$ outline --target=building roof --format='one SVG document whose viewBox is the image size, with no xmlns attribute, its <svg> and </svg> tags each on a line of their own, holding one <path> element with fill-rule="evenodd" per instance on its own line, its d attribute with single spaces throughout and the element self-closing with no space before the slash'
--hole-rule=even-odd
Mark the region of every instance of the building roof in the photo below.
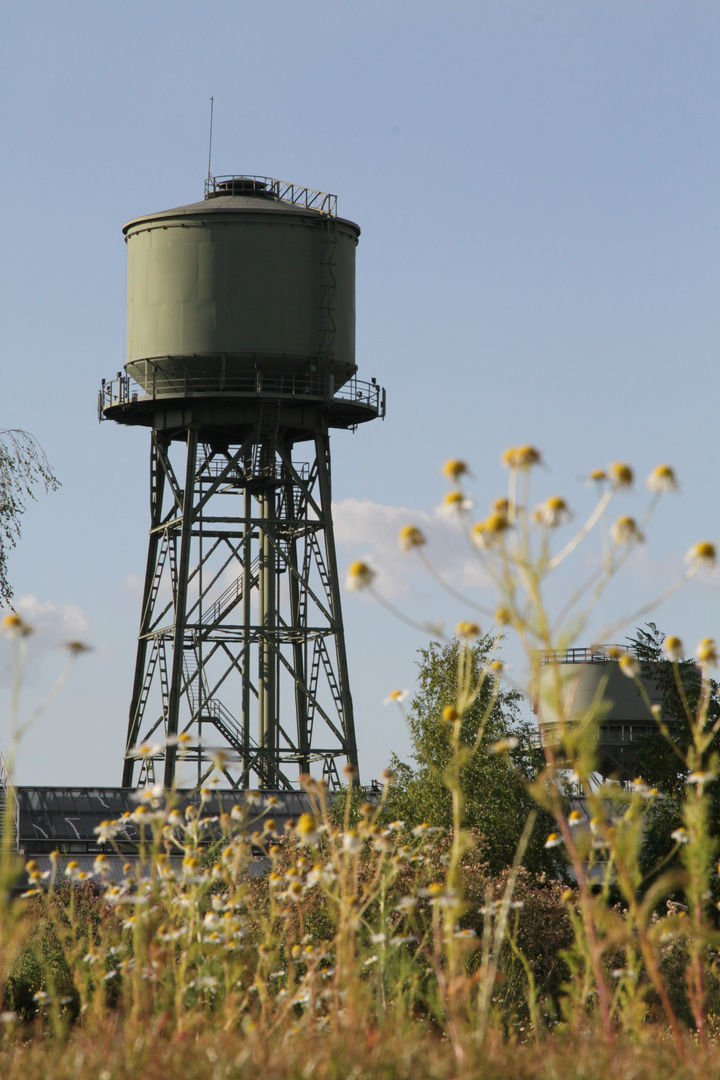
<svg viewBox="0 0 720 1080">
<path fill-rule="evenodd" d="M 125 788 L 77 787 L 67 788 L 22 786 L 16 788 L 18 850 L 30 859 L 57 850 L 69 857 L 91 856 L 110 849 L 101 843 L 95 830 L 103 822 L 132 814 L 142 800 L 142 791 Z M 261 831 L 266 820 L 273 817 L 279 832 L 283 831 L 288 821 L 311 809 L 309 797 L 304 791 L 263 791 L 250 811 L 253 830 Z M 247 793 L 230 789 L 219 789 L 206 796 L 195 790 L 178 790 L 172 794 L 172 805 L 183 812 L 188 805 L 203 806 L 203 815 L 212 818 L 231 811 L 234 805 L 244 803 Z M 128 819 L 123 831 L 115 837 L 115 843 L 121 852 L 131 855 L 138 851 L 141 838 L 136 824 Z M 219 830 L 207 832 L 207 844 L 218 840 Z"/>
</svg>

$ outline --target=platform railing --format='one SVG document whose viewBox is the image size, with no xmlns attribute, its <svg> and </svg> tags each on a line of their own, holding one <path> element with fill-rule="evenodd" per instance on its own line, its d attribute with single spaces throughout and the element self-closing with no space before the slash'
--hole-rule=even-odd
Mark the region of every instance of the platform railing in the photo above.
<svg viewBox="0 0 720 1080">
<path fill-rule="evenodd" d="M 228 396 L 271 397 L 311 400 L 351 402 L 371 408 L 380 416 L 385 415 L 385 391 L 376 383 L 359 380 L 353 377 L 336 389 L 334 376 L 297 372 L 270 374 L 264 371 L 232 372 L 172 371 L 161 365 L 160 361 L 173 358 L 162 357 L 154 366 L 152 360 L 147 361 L 149 368 L 144 389 L 132 376 L 119 372 L 115 379 L 102 381 L 98 401 L 98 416 L 102 421 L 106 409 L 119 405 L 127 405 L 159 399 Z"/>
<path fill-rule="evenodd" d="M 551 664 L 593 664 L 611 662 L 618 659 L 620 655 L 633 654 L 633 647 L 626 644 L 604 644 L 599 646 L 569 648 L 565 650 L 552 650 L 539 653 L 540 663 L 544 665 Z"/>
</svg>

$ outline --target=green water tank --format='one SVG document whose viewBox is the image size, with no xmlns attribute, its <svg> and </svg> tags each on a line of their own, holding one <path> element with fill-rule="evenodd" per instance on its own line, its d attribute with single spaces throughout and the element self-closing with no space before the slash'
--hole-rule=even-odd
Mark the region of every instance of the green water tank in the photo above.
<svg viewBox="0 0 720 1080">
<path fill-rule="evenodd" d="M 330 377 L 330 386 L 339 387 L 355 374 L 355 251 L 360 231 L 355 223 L 335 216 L 333 202 L 312 199 L 317 194 L 264 178 L 232 177 L 214 184 L 203 201 L 135 218 L 125 225 L 128 265 L 127 348 L 126 370 L 145 388 L 195 392 L 215 387 L 241 390 L 250 379 L 266 377 L 269 381 L 298 376 Z"/>
<path fill-rule="evenodd" d="M 597 737 L 597 771 L 604 776 L 614 776 L 625 780 L 634 778 L 633 759 L 639 742 L 659 735 L 658 724 L 636 682 L 622 671 L 617 658 L 624 654 L 633 657 L 632 649 L 624 645 L 601 645 L 587 648 L 570 648 L 564 652 L 541 654 L 533 689 L 533 707 L 538 718 L 542 743 L 557 747 L 565 724 L 573 727 L 587 723 L 589 717 L 599 709 L 600 717 L 596 727 Z M 640 680 L 650 704 L 663 706 L 662 673 L 662 663 L 644 663 Z M 682 674 L 688 689 L 698 677 L 698 670 L 693 666 Z M 670 731 L 674 731 L 672 718 L 662 717 Z M 562 715 L 558 709 L 558 696 L 562 704 Z"/>
</svg>

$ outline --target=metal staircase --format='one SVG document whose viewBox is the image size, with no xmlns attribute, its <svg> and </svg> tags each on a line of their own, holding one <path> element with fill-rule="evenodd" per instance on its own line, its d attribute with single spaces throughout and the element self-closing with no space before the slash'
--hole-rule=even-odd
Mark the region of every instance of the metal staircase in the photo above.
<svg viewBox="0 0 720 1080">
<path fill-rule="evenodd" d="M 215 625 L 243 599 L 243 575 L 241 574 L 231 583 L 211 606 L 202 613 L 202 625 Z M 260 560 L 257 556 L 251 565 L 250 579 L 252 589 L 257 585 Z"/>
</svg>

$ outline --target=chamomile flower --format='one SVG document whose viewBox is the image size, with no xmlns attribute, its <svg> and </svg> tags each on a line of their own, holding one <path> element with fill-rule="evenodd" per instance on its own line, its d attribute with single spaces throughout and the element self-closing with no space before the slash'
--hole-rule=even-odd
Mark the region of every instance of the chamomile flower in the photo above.
<svg viewBox="0 0 720 1080">
<path fill-rule="evenodd" d="M 467 464 L 463 461 L 456 459 L 450 459 L 443 464 L 442 473 L 449 479 L 456 482 L 462 475 L 469 475 Z"/>
<path fill-rule="evenodd" d="M 697 771 L 691 772 L 687 778 L 686 783 L 690 785 L 696 785 L 700 791 L 702 790 L 705 784 L 715 779 L 715 774 L 710 771 L 705 771 L 699 770 Z"/>
<path fill-rule="evenodd" d="M 222 772 L 227 768 L 229 761 L 227 753 L 219 749 L 212 755 L 212 765 L 217 771 Z"/>
<path fill-rule="evenodd" d="M 554 528 L 570 520 L 571 514 L 565 500 L 559 496 L 552 496 L 533 511 L 533 519 L 538 523 L 550 528 Z"/>
<path fill-rule="evenodd" d="M 343 834 L 342 842 L 343 850 L 350 854 L 356 854 L 362 849 L 364 841 L 355 829 L 350 829 Z"/>
<path fill-rule="evenodd" d="M 421 530 L 413 525 L 406 525 L 399 531 L 398 540 L 401 550 L 407 552 L 414 548 L 424 546 L 427 542 L 425 537 Z"/>
<path fill-rule="evenodd" d="M 678 661 L 682 659 L 684 652 L 682 641 L 677 636 L 670 636 L 666 637 L 663 643 L 663 648 L 669 659 Z"/>
<path fill-rule="evenodd" d="M 97 826 L 93 830 L 98 837 L 98 843 L 101 844 L 109 843 L 118 833 L 123 831 L 124 825 L 120 822 L 116 820 L 104 820 Z"/>
<path fill-rule="evenodd" d="M 679 489 L 674 471 L 668 464 L 662 464 L 655 467 L 646 480 L 646 485 L 650 491 L 656 493 L 677 492 Z"/>
<path fill-rule="evenodd" d="M 318 843 L 319 837 L 319 833 L 316 819 L 314 815 L 309 813 L 304 813 L 299 818 L 296 825 L 296 832 L 299 842 L 306 846 L 314 846 Z"/>
<path fill-rule="evenodd" d="M 685 555 L 685 562 L 694 569 L 704 569 L 711 570 L 715 567 L 716 559 L 716 547 L 714 543 L 707 541 L 701 541 L 692 546 Z"/>
<path fill-rule="evenodd" d="M 614 462 L 608 466 L 607 473 L 608 478 L 611 482 L 613 487 L 617 489 L 632 487 L 634 476 L 632 468 L 628 465 L 622 462 Z"/>
<path fill-rule="evenodd" d="M 92 651 L 92 647 L 78 640 L 71 640 L 64 643 L 61 647 L 71 654 L 76 656 L 86 652 Z"/>
<path fill-rule="evenodd" d="M 462 621 L 457 624 L 455 631 L 456 636 L 461 639 L 467 641 L 471 641 L 479 637 L 481 633 L 480 627 L 477 623 L 465 621 Z"/>
<path fill-rule="evenodd" d="M 564 842 L 562 838 L 557 832 L 553 832 L 548 835 L 544 845 L 545 849 L 550 849 L 559 846 Z"/>
<path fill-rule="evenodd" d="M 626 544 L 637 543 L 643 541 L 643 537 L 637 526 L 635 520 L 631 517 L 623 515 L 616 520 L 611 526 L 610 531 L 611 536 L 615 544 L 619 546 Z"/>
<path fill-rule="evenodd" d="M 346 581 L 346 587 L 352 591 L 360 591 L 371 586 L 376 574 L 365 562 L 359 560 L 352 563 L 348 570 Z"/>
<path fill-rule="evenodd" d="M 618 661 L 618 666 L 620 671 L 629 678 L 636 679 L 640 674 L 640 665 L 637 657 L 629 653 L 621 655 Z"/>
<path fill-rule="evenodd" d="M 182 732 L 178 734 L 170 736 L 166 739 L 166 746 L 170 747 L 174 746 L 178 746 L 182 751 L 187 749 L 192 745 L 201 745 L 203 741 L 198 738 L 192 736 L 187 732 Z"/>
<path fill-rule="evenodd" d="M 534 465 L 541 464 L 542 461 L 540 452 L 535 448 L 529 445 L 525 445 L 518 447 L 511 447 L 504 451 L 502 455 L 501 462 L 505 467 L 516 470 L 525 470 Z"/>
<path fill-rule="evenodd" d="M 701 664 L 709 666 L 717 666 L 718 660 L 718 653 L 717 644 L 714 639 L 708 638 L 703 638 L 696 648 L 696 656 Z"/>
<path fill-rule="evenodd" d="M 456 489 L 447 493 L 444 498 L 438 509 L 440 515 L 447 518 L 452 518 L 469 510 L 473 505 L 471 501 L 465 497 L 462 491 Z"/>
<path fill-rule="evenodd" d="M 509 520 L 504 514 L 493 513 L 483 521 L 476 523 L 472 531 L 472 537 L 473 541 L 478 547 L 485 548 L 491 547 L 495 543 L 511 528 Z"/>
<path fill-rule="evenodd" d="M 499 605 L 495 612 L 495 621 L 501 626 L 509 625 L 512 621 L 512 613 L 509 607 L 505 605 Z"/>
<path fill-rule="evenodd" d="M 160 744 L 144 743 L 131 748 L 129 752 L 130 756 L 141 758 L 146 760 L 156 756 L 162 752 L 163 748 Z"/>
<path fill-rule="evenodd" d="M 394 702 L 401 704 L 409 695 L 409 689 L 399 690 L 397 689 L 390 692 L 383 701 L 384 705 Z"/>
<path fill-rule="evenodd" d="M 3 618 L 0 624 L 0 629 L 10 637 L 26 637 L 33 633 L 33 628 L 27 623 L 15 612 L 11 612 Z"/>
<path fill-rule="evenodd" d="M 159 783 L 148 787 L 141 788 L 131 793 L 130 797 L 132 801 L 140 803 L 148 803 L 154 806 L 158 806 L 165 793 L 163 785 Z"/>
</svg>

